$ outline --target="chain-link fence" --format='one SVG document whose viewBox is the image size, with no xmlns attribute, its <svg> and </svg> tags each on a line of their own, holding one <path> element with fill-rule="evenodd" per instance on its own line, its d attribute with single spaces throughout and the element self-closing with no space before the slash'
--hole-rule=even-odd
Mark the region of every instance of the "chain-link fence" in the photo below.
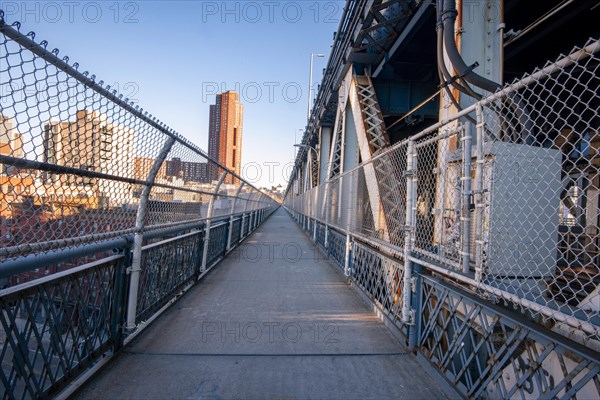
<svg viewBox="0 0 600 400">
<path fill-rule="evenodd" d="M 352 236 L 383 244 L 394 252 L 435 272 L 449 276 L 488 299 L 510 303 L 547 325 L 572 337 L 573 328 L 584 335 L 578 339 L 592 346 L 600 339 L 600 218 L 599 205 L 600 172 L 600 42 L 591 39 L 587 44 L 552 62 L 460 112 L 450 120 L 441 122 L 375 156 L 366 163 L 296 197 L 288 196 L 285 203 L 288 208 Z M 467 116 L 476 121 L 477 125 L 462 119 Z"/>
<path fill-rule="evenodd" d="M 1 17 L 0 50 L 0 261 L 4 261 L 120 237 L 165 229 L 206 220 L 210 212 L 213 219 L 273 206 L 274 202 L 240 177 L 207 156 L 203 151 L 94 76 L 81 70 L 77 63 L 71 64 L 45 41 L 36 44 L 34 33 L 22 34 L 19 22 L 9 26 Z M 11 285 L 69 267 L 62 265 L 11 278 Z"/>
<path fill-rule="evenodd" d="M 21 34 L 19 23 L 7 24 L 0 9 L 0 288 L 0 362 L 1 398 L 46 398 L 57 393 L 88 368 L 105 359 L 106 352 L 119 350 L 128 334 L 136 330 L 196 281 L 263 222 L 277 206 L 276 202 L 145 111 L 87 72 L 80 72 L 78 63 L 72 64 L 44 41 L 37 44 L 34 33 Z"/>
</svg>

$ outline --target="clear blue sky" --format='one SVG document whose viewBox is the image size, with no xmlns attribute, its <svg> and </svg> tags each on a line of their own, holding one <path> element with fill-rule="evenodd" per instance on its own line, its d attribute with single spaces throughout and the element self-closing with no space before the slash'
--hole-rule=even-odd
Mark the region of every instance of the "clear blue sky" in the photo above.
<svg viewBox="0 0 600 400">
<path fill-rule="evenodd" d="M 283 166 L 293 161 L 295 140 L 300 140 L 306 120 L 310 52 L 327 54 L 325 58 L 314 58 L 314 89 L 320 81 L 331 47 L 333 35 L 338 26 L 345 1 L 126 1 L 118 2 L 112 1 L 47 2 L 0 1 L 7 21 L 21 20 L 23 32 L 36 31 L 36 41 L 47 40 L 50 48 L 60 48 L 60 56 L 69 55 L 71 62 L 79 62 L 81 71 L 86 70 L 108 83 L 117 84 L 124 95 L 137 100 L 142 107 L 202 148 L 207 150 L 209 104 L 213 104 L 216 90 L 239 90 L 245 107 L 243 146 L 243 164 L 253 164 L 244 170 L 256 185 L 263 186 L 284 182 Z M 279 163 L 274 182 L 270 182 L 266 167 L 261 178 L 256 180 L 256 164 L 263 165 L 266 161 Z"/>
</svg>

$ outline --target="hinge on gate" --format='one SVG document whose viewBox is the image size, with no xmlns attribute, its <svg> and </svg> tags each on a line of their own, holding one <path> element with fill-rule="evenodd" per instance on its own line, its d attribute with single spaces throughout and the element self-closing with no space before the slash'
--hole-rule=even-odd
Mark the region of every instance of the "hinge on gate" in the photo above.
<svg viewBox="0 0 600 400">
<path fill-rule="evenodd" d="M 406 177 L 414 177 L 415 175 L 415 171 L 413 170 L 406 170 L 408 171 L 404 171 L 403 176 Z"/>
</svg>

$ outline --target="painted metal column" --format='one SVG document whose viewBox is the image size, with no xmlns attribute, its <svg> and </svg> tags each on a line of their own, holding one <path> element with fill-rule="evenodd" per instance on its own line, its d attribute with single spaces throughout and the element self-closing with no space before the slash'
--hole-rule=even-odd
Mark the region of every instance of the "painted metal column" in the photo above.
<svg viewBox="0 0 600 400">
<path fill-rule="evenodd" d="M 333 137 L 330 150 L 326 179 L 330 180 L 343 172 L 344 164 L 345 139 L 346 121 L 346 108 L 348 101 L 350 83 L 352 78 L 352 70 L 350 69 L 340 87 L 338 101 L 334 126 Z"/>
<path fill-rule="evenodd" d="M 476 62 L 480 64 L 473 71 L 488 79 L 499 83 L 503 83 L 504 57 L 504 42 L 503 38 L 505 25 L 503 11 L 503 0 L 491 0 L 475 1 L 457 0 L 457 9 L 458 13 L 455 25 L 455 42 L 462 57 L 467 65 L 472 65 Z M 450 118 L 458 112 L 444 90 L 440 98 L 439 121 Z M 475 99 L 456 90 L 454 94 L 463 109 L 476 103 Z M 452 69 L 446 51 L 444 51 L 444 60 L 452 75 L 456 75 L 456 71 Z M 475 91 L 484 95 L 488 92 L 475 87 Z"/>
<path fill-rule="evenodd" d="M 359 145 L 358 138 L 360 126 L 357 126 L 354 116 L 354 111 L 351 106 L 351 98 L 349 98 L 346 107 L 346 126 L 344 132 L 344 147 L 341 173 L 345 173 L 344 175 L 340 176 L 340 188 L 341 198 L 345 200 L 344 205 L 339 211 L 340 222 L 347 231 L 353 230 L 352 223 L 355 221 L 353 213 L 359 209 L 357 195 L 355 192 L 358 185 L 358 174 L 354 173 L 346 173 L 356 168 L 359 164 Z"/>
<path fill-rule="evenodd" d="M 474 71 L 486 78 L 499 83 L 503 83 L 503 66 L 504 48 L 503 37 L 505 28 L 502 2 L 505 0 L 486 0 L 477 2 L 462 0 L 456 4 L 462 7 L 462 11 L 458 14 L 455 31 L 460 52 L 467 65 L 471 65 L 477 61 L 480 65 Z M 461 96 L 461 106 L 466 107 L 472 104 L 476 101 L 468 96 Z"/>
<path fill-rule="evenodd" d="M 245 184 L 245 182 L 241 182 L 240 186 L 236 192 L 235 197 L 233 201 L 230 213 L 229 227 L 228 234 L 228 238 L 226 250 L 229 251 L 231 248 L 232 233 L 235 208 L 237 201 L 239 195 L 241 191 Z"/>
<path fill-rule="evenodd" d="M 414 217 L 416 186 L 416 158 L 415 143 L 412 139 L 408 144 L 407 155 L 407 166 L 406 177 L 407 181 L 406 202 L 406 217 L 404 255 L 404 271 L 402 295 L 403 296 L 402 311 L 402 323 L 406 324 L 410 324 L 412 320 L 411 305 L 412 264 L 410 257 L 412 249 L 415 224 Z"/>
<path fill-rule="evenodd" d="M 207 220 L 205 229 L 204 246 L 202 263 L 201 268 L 201 273 L 204 273 L 206 271 L 210 238 L 211 225 L 215 199 L 218 195 L 220 187 L 228 173 L 225 170 L 221 175 L 217 184 L 213 192 L 213 194 L 209 203 L 209 208 L 207 214 Z"/>
<path fill-rule="evenodd" d="M 321 127 L 320 143 L 319 148 L 319 180 L 318 184 L 323 184 L 328 178 L 327 174 L 328 170 L 329 157 L 331 145 L 332 135 L 332 127 Z"/>
<path fill-rule="evenodd" d="M 127 315 L 126 330 L 134 330 L 136 326 L 137 300 L 138 300 L 139 280 L 141 268 L 141 262 L 143 238 L 143 231 L 149 196 L 156 177 L 163 162 L 164 162 L 176 140 L 174 137 L 169 137 L 163 146 L 154 163 L 149 172 L 146 183 L 140 197 L 140 201 L 136 218 L 136 231 L 134 238 L 131 267 L 127 270 L 130 274 L 129 292 L 127 310 Z"/>
<path fill-rule="evenodd" d="M 310 150 L 306 152 L 306 157 L 307 155 L 306 161 L 303 166 L 303 187 L 302 191 L 305 192 L 309 191 L 312 187 L 313 183 L 312 182 L 312 157 L 310 152 L 313 150 Z"/>
</svg>

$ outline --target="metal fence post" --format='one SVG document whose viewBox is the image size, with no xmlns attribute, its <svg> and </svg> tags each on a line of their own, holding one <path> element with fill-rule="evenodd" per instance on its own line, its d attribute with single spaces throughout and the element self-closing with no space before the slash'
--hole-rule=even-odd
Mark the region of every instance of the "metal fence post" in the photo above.
<svg viewBox="0 0 600 400">
<path fill-rule="evenodd" d="M 252 203 L 253 205 L 254 199 L 257 195 L 257 193 L 256 192 L 251 194 L 247 201 L 245 209 L 245 212 L 248 211 L 247 220 L 247 234 L 244 235 L 247 236 L 252 230 L 252 210 L 250 210 L 251 206 Z M 244 223 L 246 222 L 244 219 Z"/>
<path fill-rule="evenodd" d="M 232 237 L 234 213 L 237 200 L 239 195 L 241 191 L 244 186 L 245 182 L 242 182 L 240 186 L 236 192 L 235 199 L 234 197 L 230 213 L 229 226 L 228 236 L 226 249 L 228 252 L 231 248 L 231 245 Z"/>
<path fill-rule="evenodd" d="M 485 199 L 483 186 L 484 182 L 483 175 L 485 159 L 484 158 L 484 129 L 485 125 L 482 106 L 479 102 L 476 106 L 477 125 L 476 156 L 476 196 L 475 233 L 476 257 L 475 280 L 481 282 L 483 271 L 483 248 L 484 244 L 483 227 L 483 215 L 485 206 L 484 203 Z"/>
<path fill-rule="evenodd" d="M 246 236 L 245 233 L 246 214 L 246 212 L 243 212 L 242 215 L 241 225 L 240 230 L 240 239 L 244 238 Z"/>
<path fill-rule="evenodd" d="M 203 253 L 201 269 L 201 273 L 204 273 L 206 271 L 208 256 L 210 237 L 211 223 L 214 206 L 215 199 L 218 195 L 219 190 L 221 185 L 228 173 L 225 170 L 221 175 L 217 184 L 213 192 L 213 194 L 209 203 L 209 208 L 207 213 L 207 217 L 205 231 Z"/>
<path fill-rule="evenodd" d="M 416 155 L 415 142 L 411 139 L 408 143 L 407 154 L 407 166 L 406 177 L 407 181 L 406 202 L 406 212 L 405 217 L 406 221 L 405 232 L 404 259 L 404 272 L 402 296 L 403 296 L 402 311 L 402 323 L 406 324 L 410 324 L 412 319 L 411 310 L 412 263 L 409 258 L 412 251 L 414 231 L 415 226 L 414 221 L 414 214 L 416 187 Z"/>
<path fill-rule="evenodd" d="M 131 242 L 129 246 L 119 250 L 123 253 L 123 257 L 115 267 L 114 276 L 114 285 L 115 291 L 111 313 L 111 336 L 113 340 L 113 352 L 117 351 L 122 347 L 124 338 L 122 326 L 124 322 L 127 295 L 126 297 L 128 280 L 127 279 L 127 268 L 131 261 L 132 247 L 131 249 Z"/>
<path fill-rule="evenodd" d="M 413 279 L 414 285 L 412 285 L 412 306 L 414 310 L 414 318 L 413 323 L 409 327 L 409 331 L 408 344 L 411 351 L 415 350 L 419 343 L 421 330 L 421 314 L 423 297 L 422 296 L 422 268 L 419 264 L 414 264 L 413 269 Z"/>
<path fill-rule="evenodd" d="M 244 210 L 242 214 L 242 218 L 240 230 L 240 239 L 245 237 L 246 219 L 246 215 L 248 207 L 250 203 L 250 199 L 252 198 L 253 194 L 249 194 L 249 195 L 246 199 L 246 203 L 244 207 Z"/>
<path fill-rule="evenodd" d="M 350 276 L 351 264 L 352 253 L 353 247 L 353 242 L 351 237 L 350 234 L 347 234 L 346 237 L 345 255 L 344 266 L 344 274 L 347 278 L 348 277 Z"/>
<path fill-rule="evenodd" d="M 196 260 L 196 276 L 197 278 L 201 275 L 202 271 L 202 264 L 204 252 L 204 239 L 205 227 L 203 226 L 199 228 L 198 237 L 198 241 L 197 247 L 199 250 Z"/>
<path fill-rule="evenodd" d="M 472 178 L 471 176 L 472 152 L 471 148 L 472 140 L 472 127 L 470 123 L 467 123 L 463 128 L 463 134 L 461 139 L 463 146 L 463 172 L 461 177 L 462 185 L 462 211 L 461 220 L 463 224 L 462 241 L 462 265 L 463 273 L 468 273 L 470 269 L 471 235 L 471 219 L 470 215 L 471 211 L 471 198 L 472 194 L 471 189 Z"/>
<path fill-rule="evenodd" d="M 130 269 L 129 267 L 130 276 L 129 293 L 127 311 L 127 320 L 126 329 L 131 330 L 135 329 L 136 325 L 137 301 L 139 285 L 139 279 L 141 268 L 141 261 L 143 237 L 143 232 L 148 201 L 152 186 L 162 164 L 176 141 L 175 137 L 169 137 L 163 146 L 150 171 L 145 185 L 140 197 L 140 201 L 137 214 L 133 247 L 132 262 Z"/>
</svg>

